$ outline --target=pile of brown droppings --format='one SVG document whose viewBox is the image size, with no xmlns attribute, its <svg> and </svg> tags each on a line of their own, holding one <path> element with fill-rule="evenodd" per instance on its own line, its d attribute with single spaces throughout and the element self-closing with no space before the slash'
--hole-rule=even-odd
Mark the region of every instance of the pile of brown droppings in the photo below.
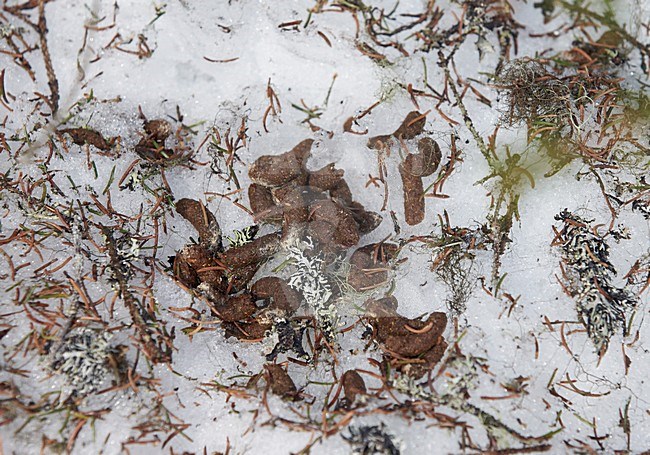
<svg viewBox="0 0 650 455">
<path fill-rule="evenodd" d="M 392 296 L 376 300 L 371 299 L 366 302 L 366 314 L 365 319 L 372 329 L 372 337 L 380 346 L 384 354 L 384 364 L 392 369 L 417 379 L 423 376 L 428 372 L 439 362 L 447 348 L 447 344 L 442 335 L 447 323 L 446 314 L 439 312 L 431 313 L 425 320 L 405 318 L 397 313 L 398 301 Z"/>
<path fill-rule="evenodd" d="M 441 158 L 441 152 L 437 143 L 431 138 L 426 137 L 418 140 L 418 153 L 411 153 L 407 154 L 404 160 L 399 166 L 399 170 L 403 185 L 404 203 L 405 219 L 408 225 L 416 225 L 424 221 L 425 211 L 424 190 L 422 178 L 429 176 L 438 168 Z"/>
<path fill-rule="evenodd" d="M 388 282 L 390 262 L 395 256 L 398 249 L 397 245 L 391 243 L 383 242 L 382 243 L 370 244 L 357 249 L 352 255 L 349 262 L 351 266 L 348 278 L 348 284 L 358 292 L 368 291 L 380 287 Z"/>
<path fill-rule="evenodd" d="M 373 243 L 357 248 L 362 236 L 374 230 L 382 218 L 354 200 L 343 172 L 332 163 L 312 172 L 306 167 L 313 141 L 305 140 L 284 154 L 260 156 L 249 168 L 251 181 L 248 192 L 254 219 L 271 227 L 273 232 L 225 248 L 217 218 L 199 201 L 184 198 L 176 202 L 176 211 L 195 228 L 199 241 L 187 245 L 178 252 L 174 260 L 173 270 L 178 281 L 205 301 L 215 317 L 219 318 L 226 336 L 248 341 L 260 341 L 272 333 L 278 341 L 266 358 L 268 362 L 275 362 L 281 353 L 295 353 L 294 357 L 309 362 L 312 357 L 303 348 L 303 334 L 307 328 L 315 328 L 312 319 L 297 315 L 306 298 L 283 278 L 272 275 L 254 279 L 261 265 L 280 251 L 284 242 L 308 239 L 311 246 L 304 254 L 320 256 L 326 267 L 356 248 L 349 259 L 350 269 L 346 282 L 357 292 L 372 291 L 388 284 L 392 265 L 399 251 L 398 245 L 386 242 Z M 373 338 L 382 349 L 384 364 L 397 371 L 420 378 L 439 361 L 446 347 L 442 334 L 447 323 L 443 313 L 433 313 L 425 320 L 405 318 L 397 313 L 397 300 L 389 298 L 367 301 L 366 321 L 372 328 Z M 440 150 L 434 141 L 424 137 L 418 144 L 418 153 L 407 156 L 399 171 L 421 185 L 421 177 L 433 174 L 440 160 Z M 284 368 L 275 363 L 269 363 L 255 379 L 264 379 L 270 392 L 289 399 L 299 397 L 298 389 Z M 358 398 L 367 394 L 365 383 L 357 371 L 351 370 L 342 375 L 340 385 L 343 395 L 339 403 L 340 407 L 361 406 Z M 399 140 L 416 138 L 421 132 L 426 118 L 414 111 L 391 136 Z M 148 137 L 167 134 L 164 125 L 151 126 Z M 330 300 L 342 291 L 332 284 Z"/>
<path fill-rule="evenodd" d="M 280 229 L 225 250 L 219 224 L 214 214 L 201 202 L 191 199 L 182 199 L 176 202 L 176 211 L 193 226 L 198 235 L 198 243 L 190 243 L 176 253 L 173 265 L 174 275 L 181 284 L 205 300 L 216 317 L 220 318 L 227 337 L 232 336 L 246 341 L 260 340 L 272 329 L 278 331 L 280 342 L 269 356 L 273 359 L 279 353 L 293 350 L 302 358 L 308 358 L 301 347 L 304 326 L 295 316 L 303 301 L 302 295 L 279 277 L 268 276 L 251 283 L 260 266 L 279 251 L 283 239 L 310 237 L 316 246 L 316 253 L 332 258 L 342 256 L 348 249 L 357 245 L 362 235 L 375 229 L 382 218 L 354 201 L 343 172 L 332 163 L 316 171 L 309 171 L 306 166 L 313 140 L 304 140 L 288 152 L 275 156 L 263 155 L 250 166 L 249 173 L 252 183 L 247 190 L 255 220 L 280 227 Z M 172 129 L 162 121 L 150 121 L 145 124 L 146 135 L 140 142 L 164 140 Z"/>
<path fill-rule="evenodd" d="M 316 171 L 309 171 L 306 166 L 313 142 L 309 139 L 300 143 L 291 150 L 279 155 L 264 155 L 257 159 L 249 169 L 249 176 L 253 182 L 248 189 L 250 205 L 256 220 L 273 224 L 281 224 L 283 238 L 309 236 L 318 243 L 320 250 L 326 254 L 340 254 L 348 248 L 358 244 L 361 236 L 374 230 L 382 220 L 377 213 L 366 211 L 362 205 L 354 201 L 349 187 L 344 178 L 344 172 L 331 163 Z"/>
<path fill-rule="evenodd" d="M 425 212 L 424 189 L 422 178 L 432 175 L 439 166 L 441 159 L 441 152 L 437 143 L 429 137 L 419 139 L 417 153 L 407 153 L 403 161 L 399 166 L 399 172 L 402 180 L 403 188 L 405 220 L 410 225 L 417 225 L 424 220 Z M 393 144 L 393 139 L 397 139 L 400 144 L 404 141 L 413 139 L 422 134 L 426 121 L 426 116 L 416 111 L 411 111 L 396 131 L 388 135 L 381 135 L 370 138 L 367 144 L 369 148 L 379 150 L 390 150 Z"/>
<path fill-rule="evenodd" d="M 249 283 L 263 262 L 268 259 L 278 251 L 280 244 L 280 235 L 276 233 L 268 234 L 244 244 L 224 250 L 219 225 L 214 215 L 199 201 L 188 199 L 182 199 L 176 202 L 177 212 L 193 225 L 199 236 L 199 244 L 188 244 L 176 254 L 173 264 L 173 272 L 179 282 L 206 300 L 215 316 L 222 320 L 227 334 L 243 339 L 260 339 L 271 326 L 267 323 L 263 323 L 258 320 L 262 311 L 257 304 L 258 298 L 248 288 Z"/>
</svg>

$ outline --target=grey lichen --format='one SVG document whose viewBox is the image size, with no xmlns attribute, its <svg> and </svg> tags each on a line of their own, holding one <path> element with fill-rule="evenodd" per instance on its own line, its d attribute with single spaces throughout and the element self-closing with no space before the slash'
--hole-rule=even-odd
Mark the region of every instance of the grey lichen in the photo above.
<svg viewBox="0 0 650 455">
<path fill-rule="evenodd" d="M 110 373 L 108 359 L 112 352 L 112 348 L 109 342 L 111 334 L 103 331 L 99 331 L 86 328 L 79 328 L 72 331 L 68 334 L 53 354 L 50 366 L 54 372 L 64 375 L 73 395 L 78 396 L 86 396 L 97 391 L 101 384 Z"/>
<path fill-rule="evenodd" d="M 626 311 L 636 305 L 638 299 L 626 288 L 615 287 L 611 282 L 616 271 L 609 259 L 609 246 L 602 237 L 596 235 L 590 227 L 590 222 L 564 209 L 560 214 L 556 215 L 555 219 L 564 222 L 558 238 L 567 267 L 568 289 L 575 299 L 577 312 L 598 352 L 604 352 L 613 334 L 621 327 L 625 331 Z"/>
</svg>

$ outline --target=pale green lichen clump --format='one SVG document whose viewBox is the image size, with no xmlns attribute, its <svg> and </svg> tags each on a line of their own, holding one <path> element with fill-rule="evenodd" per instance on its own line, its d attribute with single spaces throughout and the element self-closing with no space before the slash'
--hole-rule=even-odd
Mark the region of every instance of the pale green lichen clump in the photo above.
<svg viewBox="0 0 650 455">
<path fill-rule="evenodd" d="M 291 287 L 302 293 L 308 308 L 314 311 L 317 324 L 328 342 L 334 342 L 336 338 L 336 330 L 339 318 L 332 297 L 331 285 L 325 274 L 323 258 L 318 254 L 311 256 L 304 253 L 308 250 L 314 251 L 314 244 L 312 238 L 308 237 L 303 241 L 287 247 L 287 255 L 292 260 L 296 270 L 291 276 L 288 283 Z"/>
</svg>

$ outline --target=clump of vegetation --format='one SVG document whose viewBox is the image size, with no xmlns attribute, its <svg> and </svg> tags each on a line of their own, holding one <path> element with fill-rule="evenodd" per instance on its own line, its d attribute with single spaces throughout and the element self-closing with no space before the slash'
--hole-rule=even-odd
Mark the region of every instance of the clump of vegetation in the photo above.
<svg viewBox="0 0 650 455">
<path fill-rule="evenodd" d="M 477 278 L 473 270 L 477 252 L 490 248 L 489 240 L 486 236 L 486 231 L 483 227 L 469 228 L 451 226 L 447 212 L 440 216 L 440 234 L 428 236 L 423 241 L 432 251 L 433 256 L 430 268 L 447 286 L 449 293 L 446 299 L 447 306 L 452 315 L 459 316 L 465 312 L 467 303 L 476 285 Z"/>
<path fill-rule="evenodd" d="M 625 288 L 616 287 L 612 283 L 612 276 L 617 273 L 609 259 L 609 247 L 603 238 L 596 235 L 591 228 L 590 222 L 566 210 L 554 217 L 563 224 L 557 235 L 555 243 L 561 247 L 567 268 L 565 275 L 567 282 L 569 295 L 575 299 L 578 314 L 598 352 L 604 354 L 611 338 L 618 329 L 626 329 L 626 312 L 636 306 L 637 298 Z"/>
<path fill-rule="evenodd" d="M 380 425 L 370 426 L 349 426 L 349 435 L 341 435 L 352 446 L 352 453 L 363 455 L 398 455 L 401 453 L 400 444 L 396 437 L 387 431 L 385 424 L 381 423 Z"/>
<path fill-rule="evenodd" d="M 314 250 L 314 244 L 311 238 L 307 237 L 304 243 L 304 248 L 293 246 L 288 247 L 288 257 L 292 262 L 296 269 L 287 284 L 301 293 L 309 309 L 314 312 L 317 324 L 328 342 L 332 343 L 336 342 L 336 336 L 339 319 L 336 307 L 332 299 L 333 295 L 331 285 L 326 276 L 323 258 L 318 255 L 306 253 Z"/>
<path fill-rule="evenodd" d="M 68 333 L 52 354 L 51 366 L 52 370 L 65 376 L 74 396 L 85 397 L 97 391 L 100 386 L 110 376 L 109 357 L 115 352 L 110 344 L 111 333 L 102 332 L 88 328 L 75 329 Z"/>
<path fill-rule="evenodd" d="M 552 73 L 539 61 L 528 59 L 518 59 L 507 62 L 496 77 L 497 88 L 503 92 L 505 108 L 502 115 L 503 120 L 506 124 L 511 126 L 522 122 L 526 123 L 534 119 L 538 119 L 555 122 L 565 121 L 571 112 L 571 89 L 567 83 Z"/>
</svg>

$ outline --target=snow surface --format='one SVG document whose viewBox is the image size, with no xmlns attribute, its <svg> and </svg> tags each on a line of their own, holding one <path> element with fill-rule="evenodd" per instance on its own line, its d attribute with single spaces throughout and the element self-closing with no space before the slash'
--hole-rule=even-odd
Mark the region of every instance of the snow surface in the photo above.
<svg viewBox="0 0 650 455">
<path fill-rule="evenodd" d="M 73 127 L 81 124 L 102 132 L 106 137 L 122 136 L 122 157 L 96 156 L 97 176 L 87 169 L 84 148 L 70 144 L 69 153 L 52 158 L 55 180 L 64 193 L 82 196 L 88 187 L 100 194 L 109 182 L 112 168 L 119 177 L 137 156 L 129 150 L 138 141 L 138 105 L 149 119 L 175 114 L 177 105 L 186 125 L 196 124 L 201 139 L 209 127 L 237 129 L 245 116 L 248 123 L 248 141 L 234 166 L 242 186 L 247 185 L 247 165 L 263 154 L 277 154 L 293 147 L 303 138 L 317 139 L 309 167 L 315 169 L 332 161 L 343 169 L 356 200 L 378 212 L 383 202 L 383 188 L 366 187 L 369 174 L 377 175 L 377 155 L 365 147 L 368 137 L 393 131 L 414 107 L 408 93 L 398 83 L 422 85 L 423 65 L 427 65 L 428 81 L 440 90 L 442 71 L 430 54 L 390 55 L 395 65 L 381 67 L 356 49 L 352 14 L 325 12 L 311 17 L 310 26 L 302 27 L 313 1 L 259 2 L 255 1 L 170 0 L 165 4 L 140 0 L 120 0 L 116 12 L 112 2 L 54 1 L 47 4 L 48 40 L 61 91 L 60 119 L 82 96 L 92 90 L 96 99 L 75 117 Z M 609 214 L 596 180 L 575 178 L 584 166 L 576 161 L 551 178 L 537 177 L 535 188 L 523 189 L 519 206 L 521 222 L 514 224 L 512 242 L 503 258 L 504 292 L 522 297 L 509 315 L 507 300 L 491 297 L 480 286 L 479 277 L 490 277 L 491 257 L 488 252 L 477 258 L 473 279 L 477 282 L 466 311 L 458 318 L 462 352 L 485 359 L 490 370 L 478 374 L 472 394 L 477 404 L 524 434 L 541 435 L 558 428 L 558 417 L 565 428 L 550 440 L 553 453 L 567 451 L 566 441 L 589 441 L 595 448 L 593 419 L 605 453 L 626 449 L 626 436 L 619 424 L 620 413 L 629 399 L 630 446 L 634 454 L 650 448 L 649 333 L 644 323 L 648 308 L 648 291 L 641 295 L 631 332 L 640 338 L 618 334 L 601 362 L 585 333 L 572 334 L 568 340 L 573 356 L 566 351 L 558 327 L 552 332 L 543 321 L 577 321 L 574 302 L 564 293 L 558 280 L 560 251 L 552 245 L 554 216 L 566 208 L 598 223 L 608 222 Z M 279 426 L 252 425 L 255 412 L 266 413 L 259 401 L 230 399 L 224 392 L 205 392 L 204 383 L 224 380 L 237 374 L 257 374 L 265 363 L 261 345 L 250 346 L 223 337 L 218 329 L 188 337 L 179 331 L 186 324 L 170 309 L 193 305 L 193 299 L 169 277 L 159 273 L 153 286 L 160 318 L 177 327 L 173 364 L 153 366 L 152 374 L 160 379 L 165 406 L 177 418 L 190 425 L 163 449 L 210 454 L 230 446 L 233 453 L 298 453 L 317 436 Z M 448 212 L 452 226 L 479 226 L 490 209 L 489 187 L 475 183 L 491 172 L 463 125 L 456 127 L 463 161 L 444 186 L 448 199 L 426 198 L 426 221 L 415 228 L 403 223 L 402 190 L 397 167 L 400 156 L 393 154 L 388 159 L 390 193 L 383 224 L 362 240 L 363 245 L 395 234 L 388 213 L 395 210 L 401 225 L 401 237 L 438 232 L 438 215 Z M 122 443 L 137 433 L 131 427 L 145 420 L 152 396 L 130 390 L 88 398 L 87 409 L 108 407 L 111 411 L 80 432 L 73 453 L 121 453 Z M 448 311 L 444 302 L 449 289 L 429 271 L 431 253 L 421 246 L 409 246 L 408 259 L 394 271 L 400 313 L 412 318 L 432 311 Z M 208 207 L 217 215 L 224 233 L 252 224 L 250 216 L 228 200 L 214 194 L 234 190 L 204 167 L 193 170 L 179 167 L 165 172 L 175 198 L 192 197 L 209 201 Z M 394 414 L 354 418 L 354 425 L 385 424 L 402 442 L 403 453 L 459 453 L 458 432 L 434 426 L 426 420 L 405 419 Z M 36 84 L 4 55 L 5 89 L 17 97 L 8 113 L 7 131 L 15 131 L 24 124 L 28 129 L 40 120 L 31 113 L 31 93 L 47 89 L 44 67 L 35 58 Z M 64 416 L 40 416 L 18 432 L 18 421 L 2 428 L 3 453 L 38 453 L 42 435 L 66 439 L 69 434 L 58 435 Z M 622 213 L 618 221 L 630 230 L 630 239 L 611 244 L 619 286 L 624 274 L 650 248 L 650 227 L 639 213 Z M 544 24 L 533 2 L 512 1 L 515 17 L 526 27 L 519 40 L 519 55 L 533 55 L 549 46 L 569 45 L 572 35 L 560 39 L 529 39 L 526 32 L 551 30 L 563 19 Z M 0 378 L 16 383 L 24 394 L 36 395 L 60 389 L 66 378 L 47 373 L 43 360 L 31 354 L 22 365 L 33 372 L 28 379 L 1 370 Z M 0 159 L 0 170 L 41 177 L 37 160 L 43 156 L 48 129 L 32 134 L 30 151 L 15 164 L 4 153 Z M 462 77 L 485 81 L 484 68 L 493 69 L 497 56 L 488 54 L 479 65 L 473 43 L 462 46 L 455 59 Z M 161 238 L 158 258 L 167 258 L 189 241 L 196 233 L 180 217 L 173 218 Z M 641 34 L 650 14 L 647 2 L 620 1 L 619 15 Z M 479 132 L 484 138 L 491 134 L 499 117 L 495 110 L 472 100 L 467 101 Z M 444 162 L 449 155 L 450 125 L 434 111 L 428 117 L 425 131 L 442 145 Z M 152 198 L 143 190 L 114 192 L 112 203 L 116 211 L 136 215 L 142 198 Z M 139 35 L 144 35 L 153 53 L 142 59 L 106 46 L 117 33 L 134 50 Z M 338 372 L 353 367 L 373 371 L 365 357 L 347 353 L 364 343 L 350 340 L 339 356 Z M 529 378 L 527 394 L 509 400 L 483 400 L 477 397 L 505 395 L 502 384 L 520 376 Z M 311 371 L 289 363 L 289 372 L 298 384 L 332 380 L 324 367 Z M 321 440 L 312 447 L 312 453 L 350 453 L 350 446 L 338 435 Z M 559 388 L 567 403 L 549 394 L 548 383 L 571 377 L 576 387 L 599 397 L 582 396 Z M 439 410 L 470 422 L 474 442 L 485 446 L 488 442 L 479 420 L 444 407 Z M 368 129 L 368 136 L 343 133 L 343 122 L 383 99 L 354 129 Z M 314 123 L 323 129 L 314 133 L 302 122 L 306 115 L 290 105 L 303 103 L 323 110 Z M 282 113 L 263 122 L 269 81 L 282 104 Z M 79 55 L 85 27 L 94 17 L 107 17 L 101 24 L 110 24 L 115 13 L 115 28 L 88 31 L 86 49 Z M 499 141 L 525 148 L 525 130 L 514 128 L 500 131 Z M 3 236 L 31 220 L 18 212 L 2 219 Z M 0 342 L 3 350 L 21 340 L 31 328 L 17 326 Z M 290 404 L 269 395 L 269 409 L 278 416 L 291 417 Z M 72 251 L 69 245 L 50 245 L 43 262 Z M 400 3 L 400 12 L 419 11 L 425 1 L 405 1 Z M 161 453 L 161 446 L 129 446 L 131 453 Z M 100 283 L 88 283 L 92 298 L 104 296 L 107 287 Z M 327 387 L 311 383 L 304 392 L 323 398 Z M 32 259 L 16 249 L 8 251 L 17 266 Z M 623 75 L 633 87 L 640 68 L 628 66 Z M 0 304 L 3 314 L 10 312 L 10 292 Z M 296 28 L 278 28 L 278 24 L 296 20 L 303 22 Z M 624 366 L 622 343 L 632 363 L 627 374 Z M 441 107 L 451 118 L 461 119 L 457 109 Z M 451 323 L 444 335 L 450 343 L 456 339 Z M 352 311 L 343 315 L 346 325 L 357 320 Z M 88 272 L 90 261 L 80 257 L 81 269 Z M 72 189 L 66 175 L 72 177 L 81 194 Z M 203 148 L 196 161 L 210 159 Z M 354 340 L 363 331 L 358 327 L 348 338 Z M 422 111 L 433 107 L 421 97 Z M 380 383 L 367 376 L 369 387 Z M 156 6 L 165 13 L 156 19 Z M 119 308 L 117 318 L 129 315 Z M 331 46 L 318 33 L 328 36 Z"/>
</svg>

